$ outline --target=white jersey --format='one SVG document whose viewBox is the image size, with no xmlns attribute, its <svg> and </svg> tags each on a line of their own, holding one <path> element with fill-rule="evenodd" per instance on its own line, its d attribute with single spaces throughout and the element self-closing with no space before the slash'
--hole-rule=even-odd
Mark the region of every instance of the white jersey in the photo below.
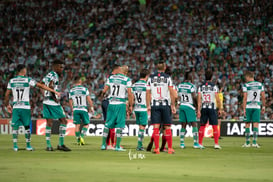
<svg viewBox="0 0 273 182">
<path fill-rule="evenodd" d="M 127 96 L 126 98 L 127 89 L 130 88 L 131 88 L 132 84 L 131 79 L 128 77 L 122 74 L 114 74 L 116 75 L 112 75 L 107 79 L 106 86 L 107 84 L 110 88 L 109 99 L 109 104 L 125 104 Z"/>
<path fill-rule="evenodd" d="M 142 80 L 137 81 L 134 85 L 133 83 L 132 90 L 134 95 L 135 101 L 134 107 L 134 111 L 146 111 L 147 113 L 146 98 L 146 89 L 147 85 L 146 81 Z"/>
<path fill-rule="evenodd" d="M 168 74 L 161 72 L 163 73 L 155 73 L 149 76 L 147 83 L 147 90 L 151 90 L 151 106 L 168 105 L 170 105 L 171 104 L 170 97 L 169 87 L 173 87 L 173 84 L 171 78 Z"/>
<path fill-rule="evenodd" d="M 57 73 L 53 71 L 50 72 L 44 77 L 42 81 L 44 82 L 47 87 L 49 87 L 49 84 L 52 80 L 54 85 L 54 90 L 59 92 L 60 91 L 59 84 L 59 77 Z M 46 90 L 44 92 L 44 99 L 43 104 L 52 105 L 60 105 L 60 103 L 55 102 L 53 98 L 52 94 L 54 94 L 56 98 L 58 98 L 56 94 L 50 92 Z"/>
<path fill-rule="evenodd" d="M 219 91 L 217 86 L 210 82 L 207 82 L 198 87 L 198 94 L 201 94 L 202 104 L 202 108 L 215 109 L 216 109 L 216 95 L 218 92 Z"/>
<path fill-rule="evenodd" d="M 87 88 L 83 86 L 79 85 L 77 86 L 75 86 L 70 90 L 69 95 L 69 99 L 72 99 L 73 103 L 73 111 L 78 110 L 84 111 L 88 112 L 87 107 L 87 96 L 89 96 L 89 92 Z"/>
<path fill-rule="evenodd" d="M 264 90 L 264 87 L 262 83 L 255 81 L 250 81 L 252 82 L 245 83 L 243 86 L 243 92 L 247 92 L 247 101 L 246 108 L 255 108 L 260 109 L 261 107 L 261 92 L 265 91 Z"/>
<path fill-rule="evenodd" d="M 7 89 L 12 90 L 13 100 L 13 108 L 28 109 L 30 109 L 29 97 L 30 91 L 30 86 L 35 86 L 37 82 L 34 80 L 30 78 L 22 76 L 18 76 L 16 77 L 11 79 L 8 84 Z"/>
<path fill-rule="evenodd" d="M 188 82 L 183 82 L 178 85 L 178 94 L 180 98 L 180 105 L 187 106 L 195 110 L 195 108 L 193 104 L 192 92 L 193 93 L 197 92 L 196 91 L 196 89 L 194 85 Z"/>
</svg>

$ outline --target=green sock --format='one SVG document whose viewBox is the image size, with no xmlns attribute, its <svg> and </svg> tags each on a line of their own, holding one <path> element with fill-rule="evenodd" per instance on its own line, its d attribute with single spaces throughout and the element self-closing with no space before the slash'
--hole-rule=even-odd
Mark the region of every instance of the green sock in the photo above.
<svg viewBox="0 0 273 182">
<path fill-rule="evenodd" d="M 76 133 L 75 131 L 75 135 L 78 143 L 80 140 L 80 132 L 78 131 Z"/>
<path fill-rule="evenodd" d="M 143 145 L 144 134 L 144 130 L 142 129 L 140 129 L 138 133 L 138 148 L 141 148 Z"/>
<path fill-rule="evenodd" d="M 47 148 L 48 147 L 52 147 L 51 142 L 51 127 L 47 126 L 46 127 L 45 133 L 46 139 Z"/>
<path fill-rule="evenodd" d="M 198 144 L 198 131 L 197 127 L 192 127 L 192 131 L 193 135 L 194 144 Z"/>
<path fill-rule="evenodd" d="M 29 149 L 31 147 L 30 143 L 31 139 L 29 138 L 31 138 L 30 129 L 26 129 L 28 130 L 25 130 L 25 134 L 26 144 Z"/>
<path fill-rule="evenodd" d="M 14 126 L 16 127 L 13 127 L 12 136 L 13 140 L 13 144 L 14 148 L 18 148 L 17 142 L 18 136 L 18 126 Z"/>
<path fill-rule="evenodd" d="M 122 129 L 118 128 L 117 127 L 116 134 L 116 139 L 117 137 L 116 142 L 116 148 L 120 148 L 120 145 L 122 137 Z"/>
<path fill-rule="evenodd" d="M 254 127 L 253 130 L 253 144 L 257 144 L 258 132 L 258 128 Z"/>
<path fill-rule="evenodd" d="M 250 128 L 245 128 L 245 132 L 246 142 L 247 145 L 250 144 Z"/>
<path fill-rule="evenodd" d="M 105 127 L 103 131 L 102 144 L 102 145 L 106 146 L 106 140 L 108 136 L 109 130 L 109 128 Z"/>
<path fill-rule="evenodd" d="M 64 144 L 64 138 L 66 131 L 66 124 L 60 124 L 59 129 L 59 146 L 65 145 Z"/>
<path fill-rule="evenodd" d="M 88 128 L 83 127 L 81 132 L 81 136 L 82 138 L 86 135 Z"/>
<path fill-rule="evenodd" d="M 184 140 L 186 131 L 186 129 L 182 128 L 181 127 L 180 134 L 180 144 L 184 144 Z"/>
</svg>

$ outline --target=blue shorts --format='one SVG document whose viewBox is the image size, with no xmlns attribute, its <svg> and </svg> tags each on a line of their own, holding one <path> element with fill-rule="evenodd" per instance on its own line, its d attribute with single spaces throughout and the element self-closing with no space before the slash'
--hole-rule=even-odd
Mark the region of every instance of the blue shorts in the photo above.
<svg viewBox="0 0 273 182">
<path fill-rule="evenodd" d="M 163 106 L 152 106 L 151 109 L 151 124 L 156 124 L 171 125 L 171 120 L 172 122 L 171 115 L 172 117 L 171 111 L 171 107 L 169 106 L 165 106 L 161 105 Z"/>
<path fill-rule="evenodd" d="M 203 108 L 202 110 L 201 108 L 201 113 L 200 124 L 203 125 L 205 125 L 209 120 L 209 124 L 212 125 L 218 125 L 218 122 L 217 111 L 218 110 L 214 109 Z"/>
</svg>

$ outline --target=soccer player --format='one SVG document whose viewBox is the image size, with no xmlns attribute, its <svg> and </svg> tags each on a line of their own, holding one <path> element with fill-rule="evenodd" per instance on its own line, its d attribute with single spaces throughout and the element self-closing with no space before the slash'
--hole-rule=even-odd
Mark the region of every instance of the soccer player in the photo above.
<svg viewBox="0 0 273 182">
<path fill-rule="evenodd" d="M 71 149 L 70 149 L 64 145 L 64 137 L 66 132 L 66 128 L 67 120 L 66 120 L 64 111 L 62 107 L 59 102 L 59 99 L 55 96 L 57 95 L 50 93 L 52 92 L 45 91 L 44 93 L 43 110 L 43 117 L 46 118 L 47 123 L 46 124 L 46 129 L 45 133 L 46 137 L 46 145 L 47 143 L 46 151 L 53 151 L 53 148 L 51 144 L 51 129 L 53 124 L 53 120 L 55 119 L 59 119 L 60 123 L 59 130 L 59 142 L 57 148 L 57 150 L 66 151 L 71 151 Z M 48 73 L 43 79 L 42 82 L 47 86 L 51 88 L 54 88 L 54 90 L 58 91 L 60 90 L 59 85 L 60 87 L 59 75 L 63 73 L 62 72 L 64 68 L 64 66 L 63 62 L 59 60 L 55 60 L 53 63 L 52 68 L 53 70 Z"/>
<path fill-rule="evenodd" d="M 16 69 L 17 73 L 17 76 L 11 79 L 10 80 L 8 84 L 6 93 L 5 94 L 5 98 L 4 103 L 10 113 L 12 112 L 12 124 L 11 122 L 13 137 L 13 149 L 14 151 L 18 151 L 17 139 L 18 139 L 18 129 L 21 124 L 25 127 L 26 149 L 26 150 L 30 151 L 34 150 L 30 144 L 31 139 L 30 126 L 31 115 L 29 93 L 30 95 L 30 86 L 34 87 L 36 86 L 54 93 L 60 96 L 60 93 L 40 83 L 39 83 L 32 79 L 28 77 L 26 77 L 27 71 L 27 67 L 26 69 L 25 65 L 19 64 Z M 9 103 L 9 97 L 12 92 L 13 98 L 13 110 Z"/>
<path fill-rule="evenodd" d="M 78 76 L 77 75 L 74 79 L 74 86 L 70 89 L 69 96 L 69 103 L 70 107 L 73 112 L 73 122 L 76 126 L 75 130 L 75 134 L 77 141 L 77 142 L 80 146 L 85 144 L 84 137 L 85 136 L 88 129 L 88 125 L 90 122 L 88 112 L 87 102 L 88 102 L 90 109 L 91 113 L 94 113 L 93 103 L 89 95 L 89 92 L 87 88 L 82 85 L 82 78 Z M 83 125 L 81 132 L 80 129 L 80 125 L 82 121 Z"/>
<path fill-rule="evenodd" d="M 108 136 L 106 141 L 107 145 L 107 149 L 110 150 L 114 150 L 115 148 L 114 149 L 115 143 L 115 128 L 110 128 L 109 131 Z M 107 110 L 109 103 L 109 99 L 110 95 L 106 96 L 108 97 L 104 97 L 104 99 L 102 101 L 102 108 L 104 121 L 106 122 L 107 114 Z M 114 75 L 121 72 L 120 69 L 121 69 L 120 65 L 116 64 L 113 66 L 113 70 L 112 72 L 109 76 L 108 78 L 112 75 Z"/>
<path fill-rule="evenodd" d="M 116 138 L 117 136 L 115 150 L 118 151 L 127 151 L 121 147 L 120 146 L 122 133 L 122 129 L 125 127 L 126 111 L 126 90 L 128 94 L 129 105 L 129 109 L 130 113 L 132 111 L 133 97 L 131 89 L 132 84 L 131 79 L 123 74 L 119 73 L 118 74 L 112 75 L 108 78 L 102 94 L 104 94 L 109 90 L 110 90 L 109 101 L 109 105 L 107 109 L 107 116 L 105 125 L 103 133 L 101 150 L 106 150 L 106 140 L 108 136 L 109 130 L 110 129 L 116 128 Z"/>
<path fill-rule="evenodd" d="M 136 118 L 136 124 L 140 125 L 139 126 L 138 139 L 138 144 L 136 150 L 141 151 L 143 151 L 144 150 L 143 145 L 143 143 L 145 128 L 148 123 L 148 116 L 146 102 L 146 90 L 147 80 L 149 76 L 149 70 L 147 69 L 142 69 L 140 73 L 140 80 L 133 84 L 132 88 L 134 99 L 134 110 Z"/>
<path fill-rule="evenodd" d="M 186 132 L 186 127 L 187 123 L 191 123 L 193 136 L 194 144 L 193 143 L 193 148 L 200 148 L 200 146 L 198 143 L 198 132 L 196 114 L 195 106 L 196 104 L 196 87 L 191 83 L 192 79 L 191 73 L 190 72 L 186 72 L 184 82 L 180 83 L 178 86 L 178 95 L 180 99 L 179 117 L 179 121 L 180 121 L 182 126 L 180 132 L 180 148 L 184 149 L 185 145 L 184 140 Z"/>
<path fill-rule="evenodd" d="M 171 113 L 176 113 L 175 104 L 175 94 L 173 88 L 173 84 L 170 76 L 165 73 L 164 72 L 166 68 L 166 64 L 161 60 L 157 65 L 158 72 L 151 74 L 147 81 L 146 102 L 147 106 L 147 110 L 151 112 L 151 123 L 154 127 L 153 132 L 153 137 L 155 145 L 154 154 L 160 154 L 159 145 L 159 130 L 161 123 L 165 129 L 164 134 L 168 144 L 168 153 L 173 155 L 174 151 L 172 145 L 172 138 L 171 123 L 172 119 L 171 118 Z M 170 102 L 169 97 L 172 97 Z"/>
<path fill-rule="evenodd" d="M 210 125 L 212 125 L 213 129 L 213 134 L 215 143 L 214 148 L 217 149 L 221 149 L 221 148 L 218 142 L 219 138 L 219 134 L 217 117 L 216 102 L 218 106 L 220 106 L 220 102 L 218 94 L 218 87 L 214 84 L 211 82 L 213 73 L 210 70 L 206 71 L 205 76 L 206 81 L 198 88 L 198 108 L 197 117 L 200 118 L 199 140 L 199 142 L 200 148 L 204 149 L 203 143 L 202 145 L 205 129 L 205 127 L 208 120 Z M 221 114 L 221 110 L 219 110 L 219 115 Z M 201 119 L 200 117 L 201 114 Z"/>
<path fill-rule="evenodd" d="M 265 104 L 266 106 L 265 99 L 265 93 L 263 84 L 259 82 L 254 80 L 254 75 L 253 73 L 248 71 L 245 75 L 246 82 L 243 86 L 243 111 L 246 118 L 245 132 L 246 140 L 245 144 L 241 147 L 250 147 L 250 125 L 252 121 L 253 123 L 253 136 L 252 147 L 260 148 L 261 147 L 257 144 L 258 130 L 258 125 L 260 121 L 260 114 L 265 112 Z M 262 105 L 261 103 L 262 100 Z"/>
</svg>

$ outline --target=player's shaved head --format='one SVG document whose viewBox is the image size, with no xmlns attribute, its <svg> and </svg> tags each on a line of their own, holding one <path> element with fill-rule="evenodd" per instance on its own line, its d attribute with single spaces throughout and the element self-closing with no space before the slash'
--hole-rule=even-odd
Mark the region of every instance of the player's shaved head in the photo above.
<svg viewBox="0 0 273 182">
<path fill-rule="evenodd" d="M 123 65 L 122 67 L 121 65 L 121 73 L 125 75 L 127 75 L 129 70 L 129 67 L 127 65 Z"/>
</svg>

